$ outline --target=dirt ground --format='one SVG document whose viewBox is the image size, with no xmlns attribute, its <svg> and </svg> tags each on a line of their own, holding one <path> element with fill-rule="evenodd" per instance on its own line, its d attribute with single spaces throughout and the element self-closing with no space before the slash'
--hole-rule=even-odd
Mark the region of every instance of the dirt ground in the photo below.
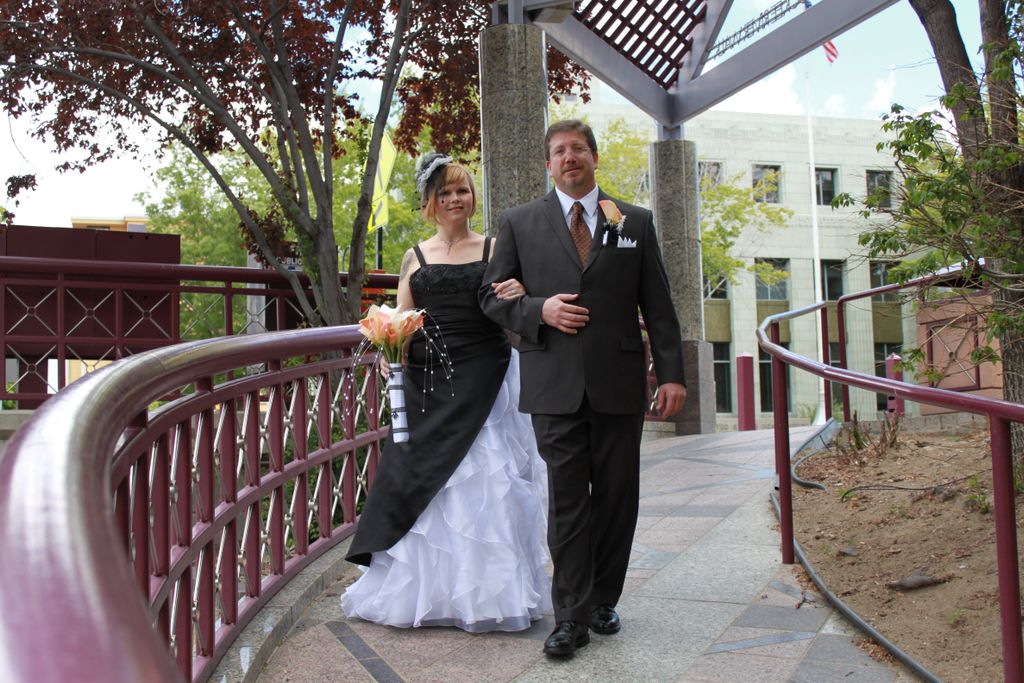
<svg viewBox="0 0 1024 683">
<path fill-rule="evenodd" d="M 796 468 L 799 477 L 827 485 L 827 491 L 794 486 L 794 515 L 797 538 L 813 566 L 831 590 L 886 637 L 946 683 L 978 683 L 1003 680 L 997 586 L 989 440 L 987 430 L 956 435 L 897 432 L 896 444 L 886 449 L 877 430 L 856 450 L 851 430 L 844 428 L 832 449 L 813 456 Z M 920 575 L 939 582 L 919 588 L 899 588 L 890 584 L 903 580 L 920 583 Z M 1017 496 L 1018 530 L 1024 515 L 1024 496 Z"/>
</svg>

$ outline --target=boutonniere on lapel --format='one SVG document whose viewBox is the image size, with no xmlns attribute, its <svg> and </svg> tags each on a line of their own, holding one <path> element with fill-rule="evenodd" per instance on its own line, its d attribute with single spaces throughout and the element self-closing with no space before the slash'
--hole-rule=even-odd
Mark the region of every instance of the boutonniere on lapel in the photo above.
<svg viewBox="0 0 1024 683">
<path fill-rule="evenodd" d="M 625 218 L 615 203 L 610 200 L 599 200 L 599 204 L 605 219 L 605 223 L 606 227 L 614 229 L 618 235 L 621 235 L 623 227 L 625 222 Z"/>
<path fill-rule="evenodd" d="M 613 228 L 617 237 L 616 246 L 620 248 L 636 248 L 636 241 L 628 239 L 622 235 L 623 227 L 626 219 L 614 202 L 610 200 L 599 200 L 599 204 L 605 219 L 606 231 L 604 235 L 604 244 L 609 244 L 609 238 L 610 232 Z"/>
</svg>

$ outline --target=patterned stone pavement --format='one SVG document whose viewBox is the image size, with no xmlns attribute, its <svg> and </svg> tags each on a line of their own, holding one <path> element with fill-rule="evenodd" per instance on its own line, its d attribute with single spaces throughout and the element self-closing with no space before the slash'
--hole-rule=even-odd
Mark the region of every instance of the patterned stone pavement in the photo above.
<svg viewBox="0 0 1024 683">
<path fill-rule="evenodd" d="M 906 683 L 918 679 L 902 666 L 876 662 L 853 644 L 859 634 L 818 596 L 802 591 L 794 568 L 781 565 L 778 536 L 768 497 L 773 485 L 773 444 L 771 430 L 668 438 L 646 443 L 643 447 L 640 516 L 625 592 L 619 606 L 624 630 L 613 636 L 592 635 L 591 643 L 569 660 L 554 661 L 541 654 L 542 641 L 554 626 L 550 616 L 519 634 L 469 634 L 450 628 L 401 630 L 344 618 L 339 606 L 339 594 L 356 575 L 354 568 L 338 569 L 339 574 L 278 637 L 274 651 L 258 658 L 244 637 L 214 675 L 214 681 L 306 682 L 339 681 L 393 682 L 444 681 L 639 681 L 795 683 Z M 813 434 L 813 428 L 794 428 L 790 439 L 795 448 Z M 273 633 L 269 615 L 262 633 Z"/>
</svg>

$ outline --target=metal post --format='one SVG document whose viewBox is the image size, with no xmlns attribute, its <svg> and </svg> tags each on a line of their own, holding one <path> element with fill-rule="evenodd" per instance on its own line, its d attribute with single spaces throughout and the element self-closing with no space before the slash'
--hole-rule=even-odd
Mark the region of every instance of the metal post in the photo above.
<svg viewBox="0 0 1024 683">
<path fill-rule="evenodd" d="M 748 431 L 756 429 L 754 404 L 753 356 L 749 353 L 738 354 L 736 359 L 737 371 L 738 426 L 738 431 Z"/>
<path fill-rule="evenodd" d="M 992 456 L 994 512 L 996 529 L 998 592 L 999 596 L 1004 678 L 1005 683 L 1022 683 L 1024 679 L 1024 651 L 1022 647 L 1018 553 L 1009 421 L 989 414 Z"/>
<path fill-rule="evenodd" d="M 837 303 L 837 317 L 838 339 L 840 350 L 840 367 L 848 370 L 846 340 L 845 311 L 845 302 L 841 298 Z M 842 387 L 842 394 L 844 422 L 851 422 L 851 412 L 849 388 L 845 383 Z"/>
<path fill-rule="evenodd" d="M 282 472 L 284 468 L 284 383 L 277 382 L 269 387 L 268 444 L 270 472 L 276 474 Z M 284 574 L 285 556 L 285 491 L 283 482 L 271 491 L 268 519 L 270 554 L 270 572 L 275 575 Z M 267 363 L 268 372 L 279 378 L 282 368 L 281 359 L 270 359 Z M 284 299 L 278 298 L 279 305 Z M 281 315 L 280 322 L 285 318 Z"/>
<path fill-rule="evenodd" d="M 830 341 L 828 325 L 828 311 L 827 306 L 820 308 L 821 340 L 821 354 L 822 364 L 828 366 L 831 364 L 830 351 Z M 831 382 L 827 379 L 823 379 L 824 407 L 825 421 L 832 418 L 832 399 Z"/>
<path fill-rule="evenodd" d="M 375 267 L 381 271 L 383 268 L 383 251 L 384 247 L 383 236 L 383 227 L 379 227 L 376 231 L 376 250 Z"/>
<path fill-rule="evenodd" d="M 886 373 L 887 378 L 902 382 L 903 378 L 902 370 L 899 369 L 899 364 L 902 359 L 899 355 L 893 353 L 888 356 L 885 361 Z M 905 413 L 905 403 L 903 398 L 899 398 L 894 395 L 887 395 L 887 412 L 902 417 Z"/>
<path fill-rule="evenodd" d="M 794 554 L 792 506 L 790 462 L 789 426 L 788 405 L 788 388 L 786 382 L 786 367 L 782 360 L 773 355 L 772 362 L 775 458 L 779 494 L 782 560 L 784 564 L 794 564 Z M 773 344 L 778 344 L 780 335 L 778 323 L 772 323 L 770 330 L 770 338 Z"/>
</svg>

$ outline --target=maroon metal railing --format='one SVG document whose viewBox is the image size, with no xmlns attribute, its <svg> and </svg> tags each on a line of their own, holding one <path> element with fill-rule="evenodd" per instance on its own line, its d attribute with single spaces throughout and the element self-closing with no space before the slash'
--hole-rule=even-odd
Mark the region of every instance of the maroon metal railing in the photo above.
<svg viewBox="0 0 1024 683">
<path fill-rule="evenodd" d="M 917 288 L 961 278 L 961 273 L 954 271 L 898 284 L 888 285 L 845 296 L 839 300 L 838 326 L 842 367 L 835 367 L 800 356 L 779 345 L 779 323 L 821 310 L 824 314 L 826 303 L 822 302 L 765 318 L 756 331 L 759 346 L 772 357 L 772 376 L 774 399 L 776 469 L 779 483 L 780 520 L 783 563 L 794 563 L 794 550 L 788 418 L 788 388 L 786 366 L 792 366 L 843 386 L 844 418 L 850 419 L 849 386 L 891 396 L 896 400 L 907 400 L 986 415 L 989 420 L 992 456 L 993 486 L 993 513 L 996 529 L 998 588 L 1001 620 L 1004 679 L 1007 683 L 1024 683 L 1024 649 L 1022 639 L 1018 548 L 1010 439 L 1010 422 L 1024 422 L 1024 406 L 1006 401 L 926 386 L 916 385 L 848 370 L 846 365 L 844 304 L 848 301 L 906 288 Z M 827 354 L 829 341 L 827 324 L 821 325 L 823 352 Z"/>
<path fill-rule="evenodd" d="M 85 372 L 104 362 L 184 341 L 301 327 L 304 318 L 287 281 L 275 271 L 246 268 L 0 256 L 0 356 L 15 362 L 17 369 L 10 377 L 5 364 L 0 363 L 0 399 L 19 400 L 19 407 L 34 407 L 68 384 L 68 361 L 77 361 Z M 384 297 L 393 295 L 399 276 L 390 274 L 368 274 L 364 296 Z M 304 273 L 296 273 L 308 293 L 309 279 Z"/>
<path fill-rule="evenodd" d="M 120 360 L 72 384 L 45 402 L 7 445 L 0 461 L 0 665 L 5 681 L 136 681 L 206 680 L 232 640 L 265 603 L 300 570 L 353 532 L 357 512 L 374 474 L 380 443 L 388 431 L 379 421 L 381 383 L 367 365 L 373 358 L 352 355 L 362 336 L 351 326 L 219 338 L 158 349 Z M 173 393 L 181 397 L 155 408 L 153 402 Z"/>
<path fill-rule="evenodd" d="M 83 375 L 105 362 L 185 341 L 303 327 L 304 317 L 286 280 L 275 271 L 247 268 L 0 256 L 0 358 L 11 360 L 18 369 L 9 377 L 6 363 L 0 363 L 0 399 L 15 400 L 22 408 L 34 408 L 69 383 L 67 361 L 78 362 Z M 392 300 L 398 283 L 398 274 L 368 273 L 363 296 L 364 300 Z M 648 396 L 651 400 L 657 385 L 645 336 L 645 350 L 648 355 Z M 296 273 L 308 293 L 309 279 L 304 273 Z M 649 409 L 647 419 L 657 421 L 664 419 Z M 348 275 L 341 273 L 342 284 Z"/>
</svg>

